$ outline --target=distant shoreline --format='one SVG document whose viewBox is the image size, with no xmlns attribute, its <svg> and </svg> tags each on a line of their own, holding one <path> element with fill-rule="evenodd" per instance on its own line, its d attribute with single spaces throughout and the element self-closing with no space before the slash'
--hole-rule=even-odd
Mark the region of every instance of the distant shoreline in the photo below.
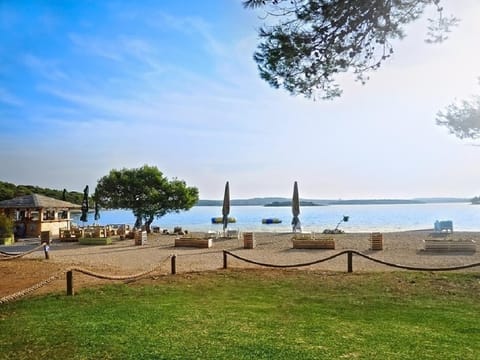
<svg viewBox="0 0 480 360">
<path fill-rule="evenodd" d="M 291 207 L 292 205 L 292 201 L 284 201 L 278 202 L 280 201 L 276 201 L 271 203 L 269 203 L 262 206 L 269 207 Z M 326 204 L 319 204 L 309 201 L 300 201 L 300 206 L 326 206 Z"/>
<path fill-rule="evenodd" d="M 340 200 L 318 199 L 304 199 L 300 200 L 300 206 L 316 206 L 339 205 L 391 205 L 414 204 L 427 204 L 450 203 L 472 203 L 472 199 L 462 198 L 418 198 L 414 199 L 354 199 Z M 285 198 L 252 198 L 250 199 L 234 199 L 230 201 L 230 206 L 261 206 L 282 207 L 291 206 L 291 199 Z M 195 206 L 222 206 L 223 202 L 222 200 L 199 200 Z"/>
</svg>

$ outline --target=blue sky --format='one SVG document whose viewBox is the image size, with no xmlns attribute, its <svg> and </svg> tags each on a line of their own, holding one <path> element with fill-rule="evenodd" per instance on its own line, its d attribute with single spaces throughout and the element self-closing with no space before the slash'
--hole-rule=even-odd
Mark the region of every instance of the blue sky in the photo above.
<svg viewBox="0 0 480 360">
<path fill-rule="evenodd" d="M 298 181 L 301 198 L 404 198 L 436 196 L 472 197 L 480 194 L 479 148 L 474 142 L 458 140 L 434 123 L 436 113 L 451 103 L 480 93 L 480 51 L 478 47 L 480 4 L 477 0 L 445 1 L 445 11 L 462 19 L 447 41 L 440 45 L 425 45 L 426 23 L 421 21 L 407 27 L 407 38 L 395 44 L 395 55 L 363 87 L 348 74 L 341 79 L 344 95 L 338 100 L 315 102 L 271 88 L 259 78 L 252 56 L 257 42 L 256 30 L 262 23 L 259 13 L 243 9 L 239 0 L 177 1 L 0 1 L 0 181 L 79 191 L 87 184 L 93 189 L 98 179 L 113 169 L 138 167 L 145 164 L 157 166 L 168 178 L 177 177 L 198 188 L 202 199 L 222 198 L 225 181 L 229 180 L 232 199 L 259 196 L 291 196 L 294 180 Z"/>
</svg>

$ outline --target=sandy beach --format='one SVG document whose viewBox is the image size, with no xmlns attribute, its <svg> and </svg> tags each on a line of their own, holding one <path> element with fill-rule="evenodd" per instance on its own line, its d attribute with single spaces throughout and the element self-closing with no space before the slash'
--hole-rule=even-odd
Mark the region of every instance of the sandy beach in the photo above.
<svg viewBox="0 0 480 360">
<path fill-rule="evenodd" d="M 114 239 L 113 244 L 103 246 L 81 245 L 77 243 L 62 243 L 55 241 L 51 244 L 50 259 L 46 261 L 43 251 L 37 251 L 17 260 L 0 261 L 0 298 L 33 285 L 56 273 L 61 273 L 70 266 L 76 266 L 107 275 L 130 275 L 145 271 L 156 267 L 155 276 L 171 274 L 171 255 L 176 254 L 176 274 L 183 274 L 191 272 L 216 270 L 223 268 L 223 250 L 227 250 L 240 256 L 257 262 L 280 265 L 302 264 L 325 258 L 344 250 L 354 250 L 380 260 L 401 265 L 430 268 L 459 266 L 476 263 L 480 263 L 480 249 L 474 252 L 433 252 L 424 250 L 424 239 L 474 240 L 478 247 L 480 243 L 480 232 L 456 232 L 439 236 L 429 230 L 383 233 L 384 242 L 383 250 L 370 251 L 370 233 L 351 233 L 331 235 L 335 241 L 335 250 L 313 249 L 292 249 L 292 233 L 282 233 L 264 232 L 254 233 L 256 245 L 254 249 L 245 249 L 242 236 L 230 239 L 220 238 L 214 239 L 212 248 L 191 248 L 174 246 L 175 235 L 149 234 L 146 245 L 136 245 L 132 239 L 121 240 Z M 332 260 L 318 264 L 298 268 L 299 270 L 347 272 L 347 260 L 345 254 Z M 353 271 L 396 271 L 400 270 L 353 255 Z M 228 268 L 239 268 L 249 269 L 261 267 L 228 256 Z M 77 276 L 75 286 L 80 287 L 86 284 L 105 282 L 85 275 Z M 65 287 L 64 277 L 38 291 L 46 292 Z M 480 271 L 479 266 L 461 271 Z M 330 235 L 315 234 L 317 238 Z"/>
</svg>

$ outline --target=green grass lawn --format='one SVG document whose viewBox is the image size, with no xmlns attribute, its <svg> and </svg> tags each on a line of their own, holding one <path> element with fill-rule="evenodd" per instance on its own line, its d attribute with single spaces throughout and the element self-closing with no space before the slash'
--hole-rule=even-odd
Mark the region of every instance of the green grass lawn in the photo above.
<svg viewBox="0 0 480 360">
<path fill-rule="evenodd" d="M 241 271 L 229 270 L 196 274 L 168 276 L 144 283 L 120 284 L 81 290 L 73 297 L 57 294 L 34 297 L 0 306 L 0 359 L 307 359 L 480 359 L 480 275 L 472 273 L 392 273 L 350 274 L 297 271 Z"/>
</svg>

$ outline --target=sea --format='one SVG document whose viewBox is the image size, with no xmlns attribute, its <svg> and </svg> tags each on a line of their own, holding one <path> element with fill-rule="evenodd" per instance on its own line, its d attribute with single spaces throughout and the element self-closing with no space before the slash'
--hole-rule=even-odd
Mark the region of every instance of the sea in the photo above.
<svg viewBox="0 0 480 360">
<path fill-rule="evenodd" d="M 348 232 L 390 232 L 416 230 L 433 229 L 435 221 L 449 220 L 453 222 L 453 231 L 480 231 L 480 205 L 473 205 L 469 203 L 428 203 L 422 204 L 350 205 L 306 206 L 300 209 L 300 219 L 303 232 L 321 232 L 326 229 L 338 229 Z M 229 217 L 235 218 L 236 223 L 229 223 L 228 228 L 241 231 L 288 232 L 292 230 L 291 224 L 292 216 L 291 207 L 235 206 L 231 206 Z M 212 224 L 211 218 L 222 216 L 222 208 L 218 206 L 195 206 L 189 210 L 177 213 L 171 213 L 153 221 L 152 225 L 171 231 L 178 226 L 185 230 L 197 232 L 218 231 L 222 230 L 222 224 Z M 135 218 L 131 210 L 102 210 L 100 214 L 100 219 L 95 222 L 93 213 L 89 213 L 89 221 L 85 224 L 97 224 L 101 225 L 116 224 L 134 224 Z M 274 224 L 263 224 L 262 219 L 278 218 L 282 223 Z M 71 217 L 76 224 L 83 225 L 79 219 L 81 214 L 76 214 Z"/>
</svg>

